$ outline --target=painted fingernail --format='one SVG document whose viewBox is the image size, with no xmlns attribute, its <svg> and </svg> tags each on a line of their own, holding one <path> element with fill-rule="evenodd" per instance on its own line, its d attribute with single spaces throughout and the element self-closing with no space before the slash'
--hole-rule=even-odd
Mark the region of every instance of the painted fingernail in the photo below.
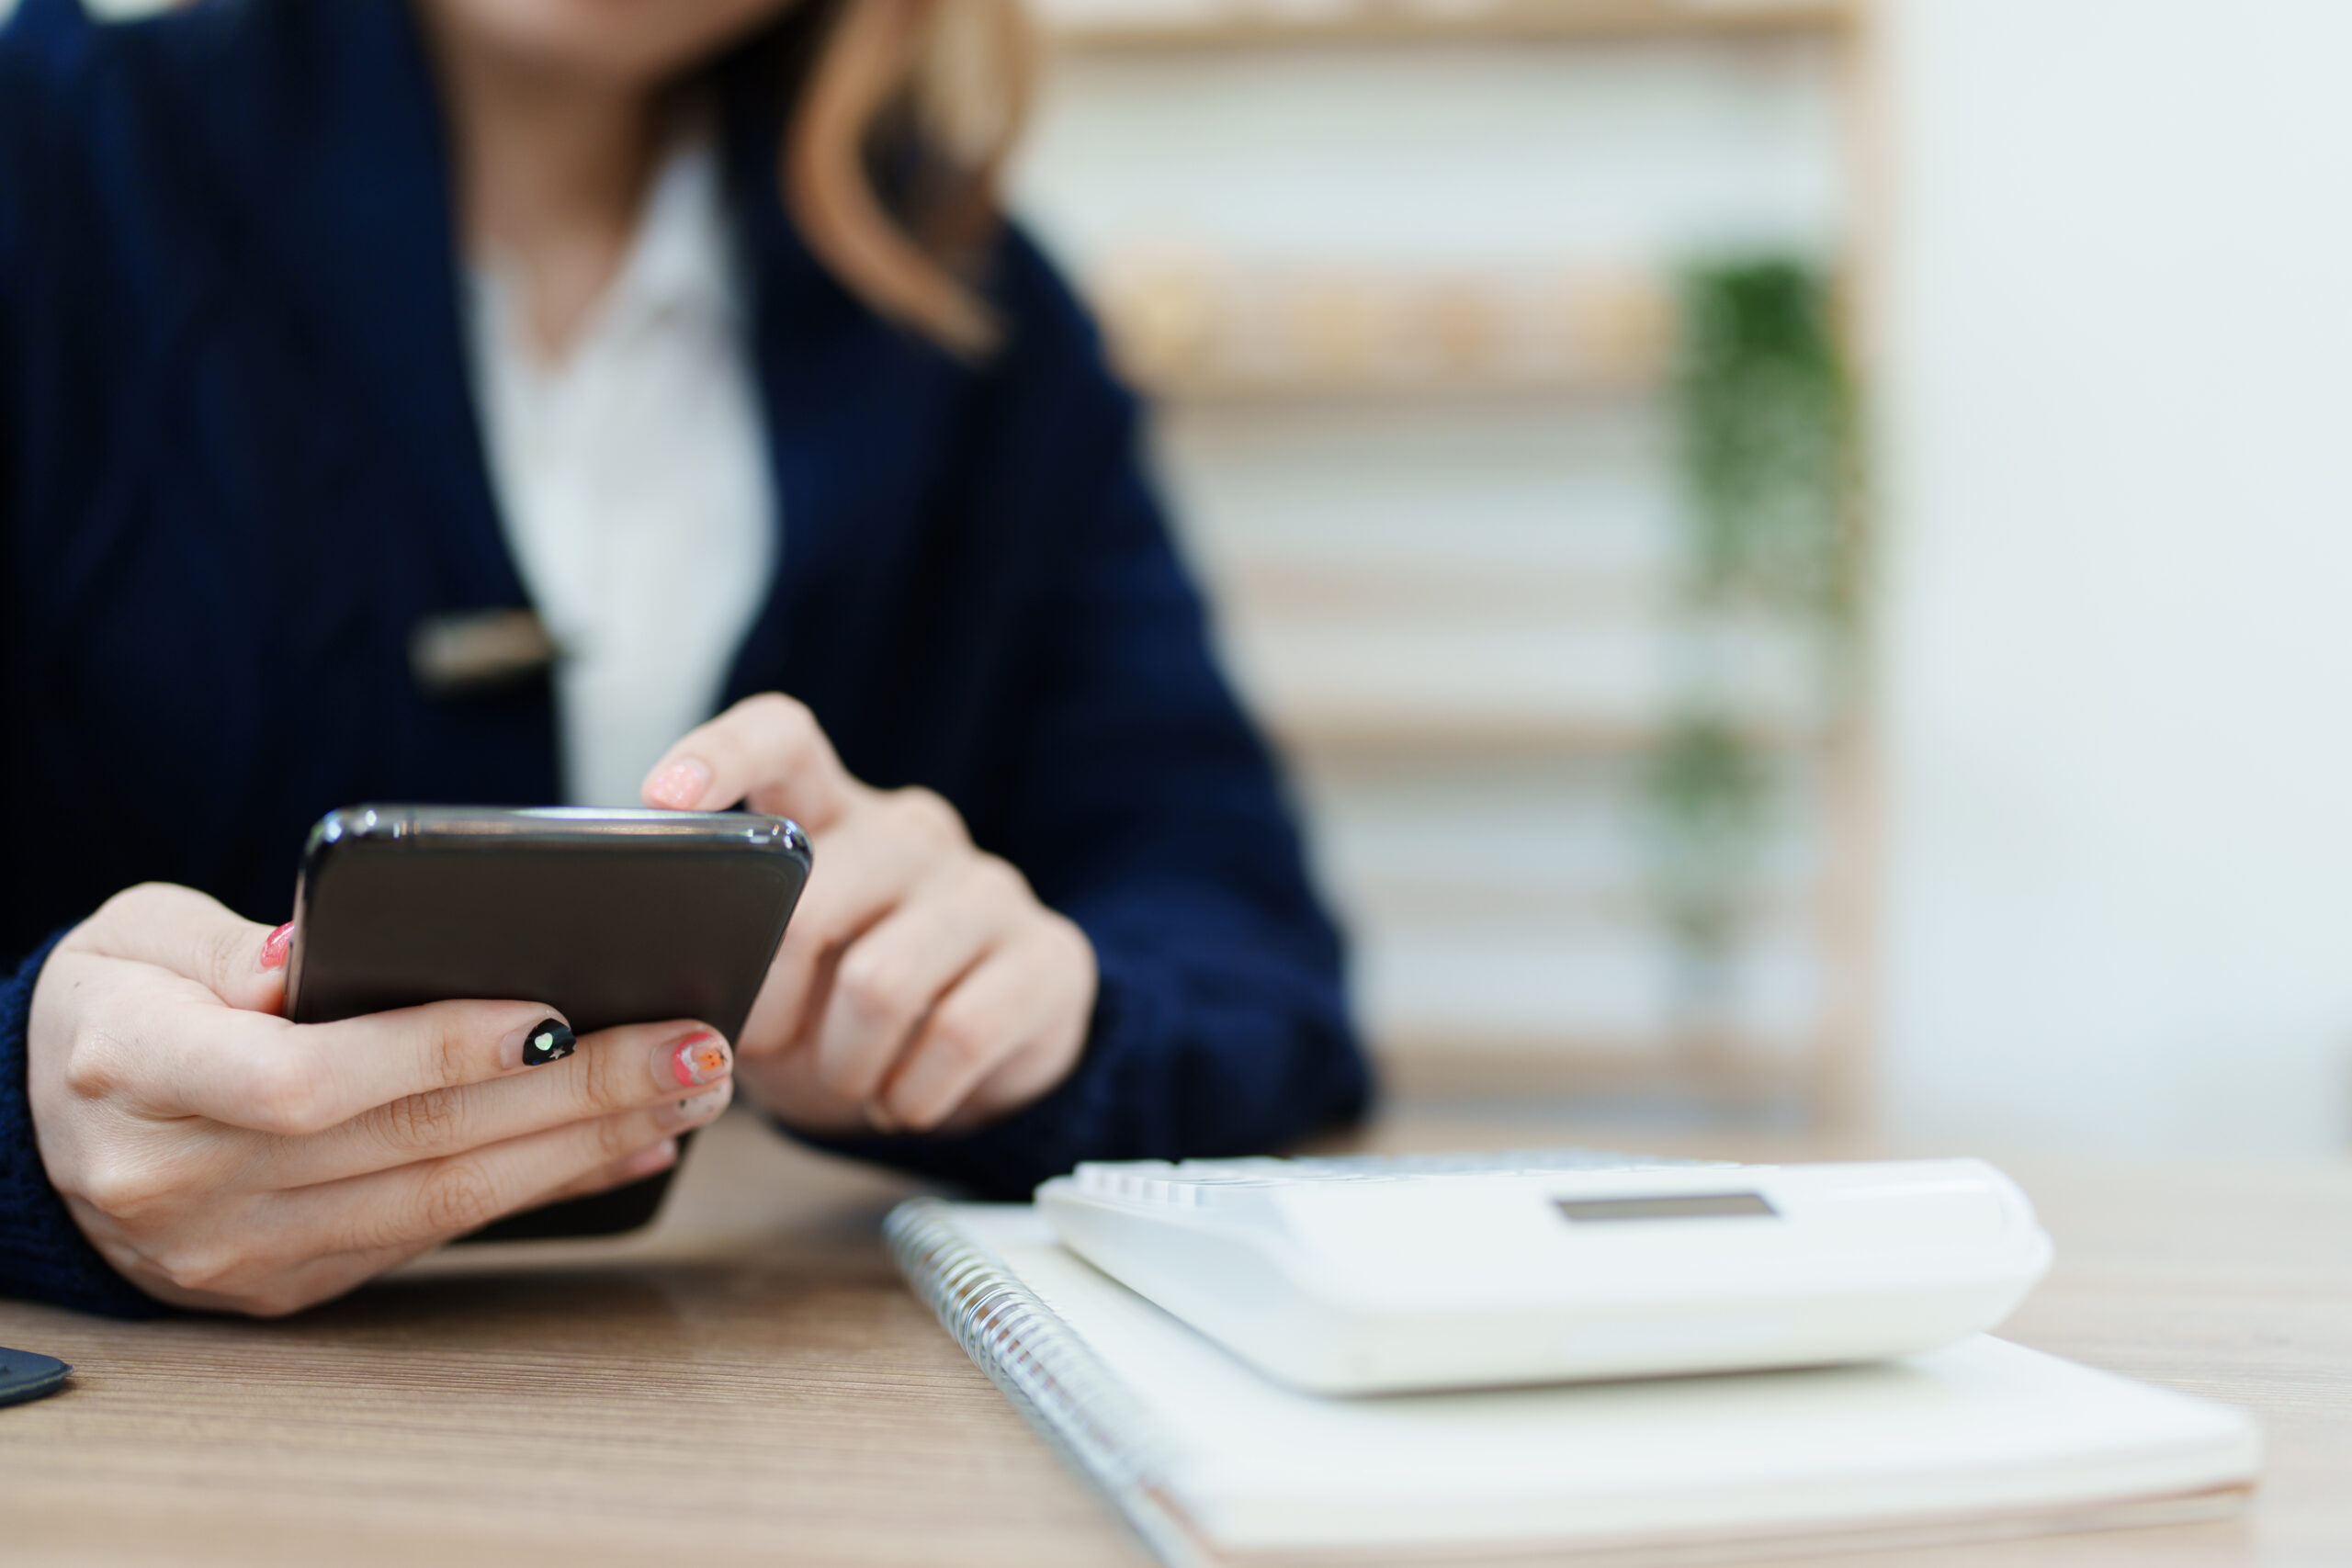
<svg viewBox="0 0 2352 1568">
<path fill-rule="evenodd" d="M 526 1067 L 545 1065 L 571 1055 L 576 1048 L 576 1038 L 571 1028 L 560 1018 L 550 1017 L 543 1020 L 516 1039 L 520 1065 Z"/>
<path fill-rule="evenodd" d="M 266 936 L 260 953 L 260 966 L 265 970 L 275 970 L 284 966 L 288 954 L 294 928 L 290 921 L 276 928 Z"/>
<path fill-rule="evenodd" d="M 659 1120 L 671 1126 L 682 1128 L 698 1125 L 718 1116 L 729 1103 L 734 1089 L 730 1079 L 664 1108 Z"/>
<path fill-rule="evenodd" d="M 621 1163 L 615 1170 L 616 1177 L 622 1180 L 636 1179 L 657 1173 L 673 1164 L 678 1156 L 678 1146 L 674 1139 L 667 1139 L 639 1152 Z"/>
<path fill-rule="evenodd" d="M 674 809 L 689 809 L 699 802 L 712 777 L 708 765 L 688 757 L 675 761 L 657 772 L 645 784 L 645 796 L 654 805 Z"/>
<path fill-rule="evenodd" d="M 716 1083 L 731 1070 L 731 1056 L 727 1043 L 716 1032 L 705 1030 L 656 1052 L 655 1075 L 681 1089 L 697 1089 Z"/>
</svg>

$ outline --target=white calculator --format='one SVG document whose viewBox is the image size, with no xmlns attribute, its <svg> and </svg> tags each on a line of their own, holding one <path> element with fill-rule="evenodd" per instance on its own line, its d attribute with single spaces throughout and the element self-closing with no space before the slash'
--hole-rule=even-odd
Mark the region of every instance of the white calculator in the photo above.
<svg viewBox="0 0 2352 1568">
<path fill-rule="evenodd" d="M 1572 1149 L 1466 1156 L 1090 1163 L 1037 1189 L 1038 1209 L 1068 1248 L 1278 1380 L 1313 1392 L 1352 1393 L 1601 1379 L 1863 1361 L 1930 1349 L 2000 1323 L 2049 1267 L 2052 1247 L 2018 1187 L 1977 1159 L 1774 1166 L 1696 1164 Z"/>
</svg>

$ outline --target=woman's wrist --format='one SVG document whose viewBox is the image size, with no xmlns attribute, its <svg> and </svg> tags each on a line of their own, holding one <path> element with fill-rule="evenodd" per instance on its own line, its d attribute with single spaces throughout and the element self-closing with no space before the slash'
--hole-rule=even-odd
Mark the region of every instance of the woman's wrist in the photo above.
<svg viewBox="0 0 2352 1568">
<path fill-rule="evenodd" d="M 119 1316 L 152 1315 L 161 1306 L 122 1278 L 88 1242 L 51 1182 L 40 1153 L 28 1083 L 28 1037 L 31 998 L 48 960 L 67 931 L 52 933 L 0 984 L 0 1294 Z"/>
</svg>

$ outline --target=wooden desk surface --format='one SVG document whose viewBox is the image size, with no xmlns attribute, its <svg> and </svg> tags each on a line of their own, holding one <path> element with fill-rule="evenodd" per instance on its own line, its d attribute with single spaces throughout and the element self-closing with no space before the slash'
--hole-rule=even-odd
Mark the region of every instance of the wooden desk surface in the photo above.
<svg viewBox="0 0 2352 1568">
<path fill-rule="evenodd" d="M 876 1238 L 880 1214 L 906 1189 L 885 1178 L 795 1152 L 753 1122 L 731 1115 L 694 1152 L 669 1218 L 646 1237 L 514 1258 L 453 1253 L 319 1312 L 277 1324 L 187 1319 L 129 1325 L 0 1303 L 0 1343 L 62 1356 L 80 1371 L 60 1397 L 0 1412 L 0 1557 L 8 1562 L 402 1563 L 550 1562 L 1142 1564 L 1143 1554 L 900 1287 Z M 1834 1560 L 1840 1568 L 2053 1568 L 2352 1563 L 2352 1165 L 2199 1166 L 2013 1161 L 2058 1243 L 2057 1269 L 2008 1328 L 2022 1342 L 2258 1411 L 2271 1445 L 2264 1486 L 2250 1515 L 2219 1524 Z M 1558 1130 L 1419 1119 L 1374 1130 L 1366 1142 L 1385 1146 L 1495 1146 L 1561 1140 Z"/>
</svg>

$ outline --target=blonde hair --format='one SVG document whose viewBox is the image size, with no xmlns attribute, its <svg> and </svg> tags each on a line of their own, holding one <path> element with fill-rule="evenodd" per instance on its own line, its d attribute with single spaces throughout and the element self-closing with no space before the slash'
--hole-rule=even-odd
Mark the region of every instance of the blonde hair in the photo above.
<svg viewBox="0 0 2352 1568">
<path fill-rule="evenodd" d="M 961 357 L 978 357 L 996 346 L 1002 326 L 973 284 L 978 265 L 998 220 L 1000 172 L 1021 127 L 1035 73 L 1035 45 L 1017 0 L 801 0 L 812 35 L 786 125 L 779 172 L 785 202 L 809 249 L 841 283 L 883 317 L 916 330 Z"/>
</svg>

